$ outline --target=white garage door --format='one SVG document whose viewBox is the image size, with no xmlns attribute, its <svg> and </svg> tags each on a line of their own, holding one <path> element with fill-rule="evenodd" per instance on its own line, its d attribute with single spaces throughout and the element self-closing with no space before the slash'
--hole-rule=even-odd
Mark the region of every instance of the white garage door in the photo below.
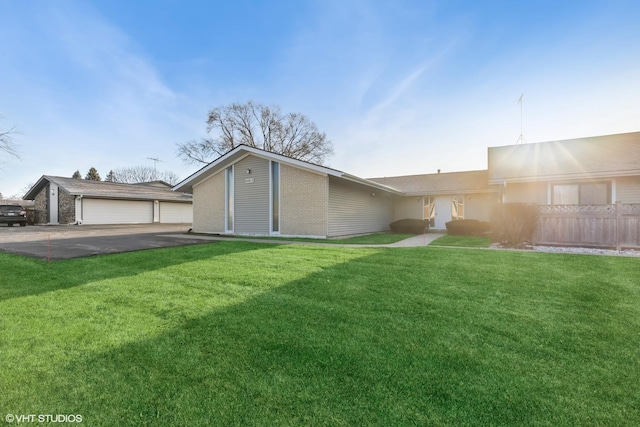
<svg viewBox="0 0 640 427">
<path fill-rule="evenodd" d="M 193 219 L 193 205 L 190 203 L 182 203 L 160 202 L 160 223 L 192 223 Z"/>
<path fill-rule="evenodd" d="M 153 223 L 153 202 L 149 201 L 134 201 L 116 200 L 88 199 L 84 198 L 82 201 L 82 215 L 84 224 L 122 224 L 149 223 Z"/>
</svg>

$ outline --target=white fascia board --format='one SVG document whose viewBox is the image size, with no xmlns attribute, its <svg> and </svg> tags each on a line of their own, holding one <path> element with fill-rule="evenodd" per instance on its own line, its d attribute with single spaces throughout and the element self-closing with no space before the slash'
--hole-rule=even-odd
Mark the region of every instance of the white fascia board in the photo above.
<svg viewBox="0 0 640 427">
<path fill-rule="evenodd" d="M 494 188 L 478 190 L 463 190 L 465 189 L 455 190 L 421 191 L 405 192 L 404 195 L 413 197 L 418 196 L 428 196 L 451 195 L 467 195 L 480 194 L 494 194 L 499 193 L 499 187 Z"/>
<path fill-rule="evenodd" d="M 34 192 L 33 197 L 35 197 L 36 196 L 38 192 L 34 190 L 40 188 L 44 181 L 48 181 L 48 179 L 46 175 L 42 175 L 39 179 L 22 197 L 26 197 L 30 195 L 30 193 Z M 34 200 L 32 199 L 24 199 L 27 200 Z"/>
<path fill-rule="evenodd" d="M 270 160 L 288 164 L 303 169 L 314 171 L 324 175 L 330 175 L 340 177 L 343 173 L 343 172 L 333 169 L 292 158 L 283 155 L 262 150 L 246 146 L 242 148 L 257 156 Z"/>
<path fill-rule="evenodd" d="M 176 185 L 171 189 L 174 191 L 183 191 L 193 186 L 207 178 L 211 175 L 210 172 L 214 171 L 239 152 L 247 147 L 239 146 L 234 149 L 226 153 L 194 173 Z"/>
<path fill-rule="evenodd" d="M 623 171 L 618 170 L 614 171 L 589 172 L 570 174 L 559 174 L 510 178 L 497 178 L 489 180 L 489 184 L 516 183 L 524 183 L 539 182 L 554 181 L 585 180 L 611 178 L 626 176 L 636 176 L 640 175 L 640 170 L 627 170 Z"/>
<path fill-rule="evenodd" d="M 246 146 L 239 146 L 204 167 L 172 188 L 175 191 L 182 191 L 195 186 L 216 173 L 217 169 L 221 169 L 232 159 L 233 164 L 251 154 L 268 160 L 275 161 L 320 174 L 326 176 L 332 176 L 361 184 L 398 195 L 404 195 L 404 193 L 388 186 L 371 181 L 330 168 L 287 157 L 283 155 L 266 151 L 252 147 Z M 244 155 L 237 156 L 239 153 L 244 151 Z"/>
<path fill-rule="evenodd" d="M 266 159 L 288 164 L 300 168 L 313 171 L 325 175 L 332 175 L 338 177 L 342 177 L 343 173 L 337 170 L 290 158 L 279 154 L 273 153 L 247 146 L 242 145 L 235 148 L 202 168 L 172 188 L 175 191 L 185 191 L 183 189 L 192 187 L 203 181 L 219 168 L 224 165 L 233 157 L 233 164 L 250 154 Z M 241 157 L 235 158 L 242 151 L 246 152 Z"/>
</svg>

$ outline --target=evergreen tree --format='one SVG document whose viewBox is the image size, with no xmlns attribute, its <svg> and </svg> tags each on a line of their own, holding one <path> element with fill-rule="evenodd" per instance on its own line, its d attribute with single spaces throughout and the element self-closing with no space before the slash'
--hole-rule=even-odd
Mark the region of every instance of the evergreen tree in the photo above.
<svg viewBox="0 0 640 427">
<path fill-rule="evenodd" d="M 110 170 L 108 174 L 105 179 L 105 182 L 117 182 L 115 174 L 113 170 Z"/>
<path fill-rule="evenodd" d="M 101 178 L 98 172 L 95 167 L 91 167 L 87 173 L 85 177 L 85 180 L 101 181 Z"/>
<path fill-rule="evenodd" d="M 80 170 L 77 170 L 73 173 L 72 178 L 77 179 L 82 179 L 82 177 L 79 171 Z"/>
</svg>

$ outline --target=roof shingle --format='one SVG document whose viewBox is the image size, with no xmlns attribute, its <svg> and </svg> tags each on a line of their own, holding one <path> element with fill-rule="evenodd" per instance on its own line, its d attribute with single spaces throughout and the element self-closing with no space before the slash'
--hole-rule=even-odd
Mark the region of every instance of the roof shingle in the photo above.
<svg viewBox="0 0 640 427">
<path fill-rule="evenodd" d="M 57 184 L 61 190 L 71 195 L 101 198 L 123 199 L 136 200 L 155 200 L 164 201 L 187 202 L 193 201 L 191 195 L 173 191 L 167 187 L 160 187 L 151 185 L 129 184 L 106 182 L 44 175 L 29 191 L 25 196 L 25 199 L 33 199 L 47 181 Z"/>
<path fill-rule="evenodd" d="M 627 133 L 557 141 L 553 141 L 498 147 L 488 147 L 489 182 L 495 183 L 506 181 L 529 181 L 549 179 L 583 178 L 640 174 L 640 132 Z"/>
<path fill-rule="evenodd" d="M 495 191 L 488 184 L 488 170 L 479 170 L 477 171 L 467 171 L 403 176 L 389 177 L 369 178 L 369 180 L 392 187 L 409 195 L 428 195 L 466 193 L 477 193 L 490 192 Z"/>
</svg>

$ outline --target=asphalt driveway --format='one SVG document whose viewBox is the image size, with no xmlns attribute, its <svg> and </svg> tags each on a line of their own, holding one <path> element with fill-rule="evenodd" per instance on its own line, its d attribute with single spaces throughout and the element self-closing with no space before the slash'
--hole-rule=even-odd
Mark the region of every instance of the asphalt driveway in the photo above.
<svg viewBox="0 0 640 427">
<path fill-rule="evenodd" d="M 12 227 L 0 226 L 0 251 L 45 260 L 49 259 L 55 260 L 84 257 L 102 254 L 115 253 L 157 248 L 209 243 L 205 240 L 193 238 L 185 234 L 191 226 L 190 224 L 146 224 L 142 225 L 88 225 L 78 226 L 72 225 Z"/>
</svg>

